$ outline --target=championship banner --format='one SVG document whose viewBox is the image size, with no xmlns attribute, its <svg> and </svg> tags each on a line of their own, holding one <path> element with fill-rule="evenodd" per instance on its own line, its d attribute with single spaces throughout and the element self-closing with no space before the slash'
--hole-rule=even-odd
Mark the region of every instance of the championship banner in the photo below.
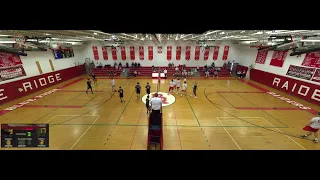
<svg viewBox="0 0 320 180">
<path fill-rule="evenodd" d="M 316 70 L 312 79 L 312 81 L 316 82 L 320 82 L 320 69 L 316 69 Z"/>
<path fill-rule="evenodd" d="M 126 51 L 124 46 L 122 46 L 120 47 L 121 51 L 121 56 L 122 60 L 126 60 Z"/>
<path fill-rule="evenodd" d="M 181 58 L 181 46 L 176 46 L 176 60 L 180 60 Z"/>
<path fill-rule="evenodd" d="M 282 67 L 284 63 L 284 61 L 288 52 L 288 50 L 284 51 L 274 51 L 272 58 L 270 62 L 270 65 L 278 67 Z"/>
<path fill-rule="evenodd" d="M 224 60 L 224 61 L 228 59 L 229 47 L 230 46 L 225 46 L 224 49 L 224 51 L 223 55 L 222 60 Z"/>
<path fill-rule="evenodd" d="M 286 74 L 288 76 L 290 76 L 306 80 L 311 80 L 312 76 L 313 76 L 316 69 L 317 68 L 310 68 L 298 66 L 290 65 L 290 66 Z"/>
<path fill-rule="evenodd" d="M 200 46 L 196 46 L 195 53 L 195 57 L 194 58 L 197 62 L 199 60 L 200 56 Z"/>
<path fill-rule="evenodd" d="M 162 46 L 158 46 L 158 53 L 162 53 Z"/>
<path fill-rule="evenodd" d="M 17 66 L 5 67 L 0 67 L 0 81 L 3 81 L 16 78 L 24 76 L 26 76 L 25 70 L 24 69 L 22 65 L 15 65 Z"/>
<path fill-rule="evenodd" d="M 214 61 L 218 59 L 219 51 L 220 46 L 215 46 L 214 48 L 213 55 L 213 59 Z"/>
<path fill-rule="evenodd" d="M 106 47 L 102 47 L 102 51 L 103 57 L 104 60 L 108 60 L 108 56 L 107 49 Z"/>
<path fill-rule="evenodd" d="M 99 56 L 97 46 L 92 46 L 94 58 L 95 60 L 99 60 Z"/>
<path fill-rule="evenodd" d="M 268 51 L 266 50 L 261 50 L 259 51 L 258 52 L 256 58 L 256 59 L 255 63 L 261 64 L 265 64 L 266 59 L 268 54 Z"/>
<path fill-rule="evenodd" d="M 189 61 L 190 59 L 191 50 L 191 46 L 186 46 L 186 51 L 185 60 Z"/>
<path fill-rule="evenodd" d="M 206 47 L 204 53 L 204 59 L 205 61 L 208 60 L 210 49 L 210 47 Z"/>
<path fill-rule="evenodd" d="M 307 53 L 306 54 L 304 60 L 302 63 L 303 66 L 315 67 L 320 68 L 320 51 L 315 52 Z"/>
<path fill-rule="evenodd" d="M 112 52 L 112 59 L 116 61 L 117 59 L 117 52 L 116 47 L 113 47 L 111 48 Z"/>
<path fill-rule="evenodd" d="M 11 67 L 19 65 L 22 65 L 23 64 L 19 56 L 18 55 L 2 52 L 0 52 L 0 67 Z"/>
<path fill-rule="evenodd" d="M 148 46 L 148 58 L 150 61 L 153 60 L 153 46 Z"/>
<path fill-rule="evenodd" d="M 172 46 L 167 46 L 167 60 L 169 60 L 169 62 L 172 58 Z"/>
<path fill-rule="evenodd" d="M 144 60 L 144 48 L 145 47 L 141 46 L 139 48 L 139 58 L 140 60 Z"/>
<path fill-rule="evenodd" d="M 135 50 L 134 46 L 130 46 L 130 58 L 131 60 L 135 60 Z"/>
</svg>

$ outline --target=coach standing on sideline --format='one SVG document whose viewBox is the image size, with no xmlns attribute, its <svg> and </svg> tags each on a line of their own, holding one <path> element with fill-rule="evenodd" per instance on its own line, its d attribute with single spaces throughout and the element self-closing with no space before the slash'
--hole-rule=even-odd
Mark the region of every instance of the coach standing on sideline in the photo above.
<svg viewBox="0 0 320 180">
<path fill-rule="evenodd" d="M 151 98 L 150 102 L 150 106 L 152 110 L 152 114 L 160 114 L 162 111 L 162 99 L 158 97 L 158 93 L 154 93 L 156 94 L 154 96 L 156 97 Z"/>
</svg>

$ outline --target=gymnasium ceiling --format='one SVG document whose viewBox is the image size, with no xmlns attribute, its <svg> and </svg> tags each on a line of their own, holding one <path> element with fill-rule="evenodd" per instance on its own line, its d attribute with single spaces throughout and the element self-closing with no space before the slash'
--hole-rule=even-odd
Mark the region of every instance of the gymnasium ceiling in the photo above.
<svg viewBox="0 0 320 180">
<path fill-rule="evenodd" d="M 27 37 L 27 43 L 36 42 L 46 45 L 51 44 L 64 43 L 72 45 L 80 45 L 89 41 L 98 41 L 107 46 L 114 46 L 129 41 L 144 41 L 151 40 L 157 42 L 164 42 L 168 40 L 182 41 L 197 41 L 200 45 L 207 46 L 212 46 L 217 42 L 226 41 L 230 41 L 236 44 L 241 44 L 256 47 L 262 47 L 279 46 L 278 49 L 280 48 L 289 49 L 294 47 L 299 49 L 304 48 L 320 48 L 320 30 L 212 30 L 205 32 L 202 34 L 141 34 L 119 33 L 108 33 L 97 30 L 0 30 L 0 44 L 10 44 L 15 43 L 14 38 L 15 36 L 19 35 Z"/>
</svg>

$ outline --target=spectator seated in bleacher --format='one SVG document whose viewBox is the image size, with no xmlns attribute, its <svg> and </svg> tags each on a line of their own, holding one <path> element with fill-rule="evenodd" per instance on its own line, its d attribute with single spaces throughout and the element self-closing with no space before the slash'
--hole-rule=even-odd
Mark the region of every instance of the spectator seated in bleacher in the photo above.
<svg viewBox="0 0 320 180">
<path fill-rule="evenodd" d="M 216 63 L 212 62 L 211 67 L 214 68 L 215 68 L 215 64 Z"/>
<path fill-rule="evenodd" d="M 117 67 L 117 63 L 115 61 L 114 63 L 114 67 L 116 68 Z"/>
<path fill-rule="evenodd" d="M 134 68 L 134 63 L 132 62 L 131 64 L 131 68 Z"/>
<path fill-rule="evenodd" d="M 126 64 L 126 68 L 129 68 L 129 63 L 127 62 Z"/>
<path fill-rule="evenodd" d="M 227 68 L 227 63 L 226 62 L 223 64 L 223 68 Z"/>
<path fill-rule="evenodd" d="M 141 66 L 141 65 L 138 61 L 137 67 L 140 68 Z"/>
<path fill-rule="evenodd" d="M 154 73 L 155 68 L 154 64 L 153 66 L 152 64 L 152 70 Z"/>
<path fill-rule="evenodd" d="M 242 74 L 241 70 L 238 70 L 237 73 L 238 78 L 242 78 Z"/>
<path fill-rule="evenodd" d="M 120 61 L 119 66 L 120 67 L 122 67 L 122 63 Z"/>
</svg>

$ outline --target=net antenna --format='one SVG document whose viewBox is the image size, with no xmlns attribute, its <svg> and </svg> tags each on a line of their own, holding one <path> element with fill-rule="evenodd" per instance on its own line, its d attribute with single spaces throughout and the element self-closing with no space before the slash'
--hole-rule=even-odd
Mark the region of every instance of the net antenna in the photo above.
<svg viewBox="0 0 320 180">
<path fill-rule="evenodd" d="M 21 47 L 19 48 L 24 49 L 26 46 L 26 37 L 23 35 L 19 34 L 19 35 L 14 36 L 14 40 L 18 47 Z"/>
</svg>

